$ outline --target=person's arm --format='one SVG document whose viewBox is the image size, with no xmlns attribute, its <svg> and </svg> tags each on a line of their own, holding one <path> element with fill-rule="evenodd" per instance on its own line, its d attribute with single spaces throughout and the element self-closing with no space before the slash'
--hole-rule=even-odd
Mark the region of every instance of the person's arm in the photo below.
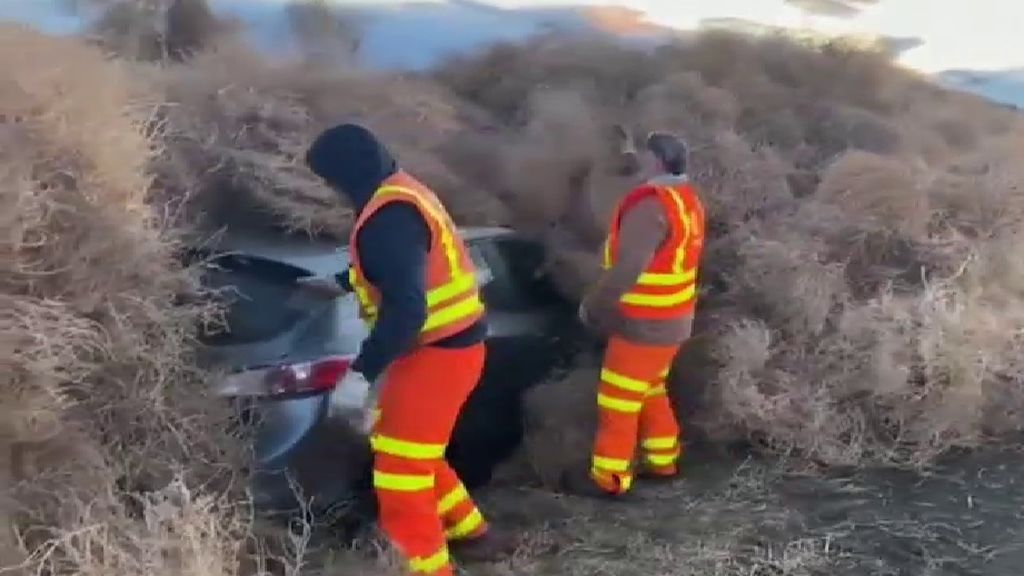
<svg viewBox="0 0 1024 576">
<path fill-rule="evenodd" d="M 382 208 L 369 219 L 360 231 L 356 240 L 361 266 L 367 280 L 377 288 L 381 298 L 376 321 L 351 368 L 363 374 L 371 383 L 397 358 L 412 348 L 427 317 L 426 290 L 426 268 L 430 242 L 429 228 L 416 208 L 404 202 L 395 202 Z"/>
<path fill-rule="evenodd" d="M 614 312 L 622 296 L 635 286 L 639 277 L 648 266 L 668 233 L 668 226 L 661 207 L 657 200 L 650 198 L 639 202 L 624 214 L 620 227 L 618 252 L 616 262 L 610 270 L 606 271 L 585 299 L 583 304 L 588 316 L 596 326 L 606 326 L 614 316 Z"/>
</svg>

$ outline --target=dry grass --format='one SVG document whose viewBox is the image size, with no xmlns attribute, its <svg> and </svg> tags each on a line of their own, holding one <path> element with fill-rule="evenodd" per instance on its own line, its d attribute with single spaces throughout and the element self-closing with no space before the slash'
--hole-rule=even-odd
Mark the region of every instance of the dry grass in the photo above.
<svg viewBox="0 0 1024 576">
<path fill-rule="evenodd" d="M 0 63 L 5 71 L 0 108 L 5 112 L 0 131 L 2 141 L 3 287 L 3 420 L 0 451 L 4 455 L 1 515 L 9 529 L 3 542 L 2 566 L 14 572 L 106 575 L 170 573 L 204 575 L 235 573 L 246 534 L 244 508 L 232 485 L 238 445 L 220 434 L 224 417 L 199 404 L 205 395 L 204 375 L 195 370 L 190 355 L 191 334 L 207 309 L 174 304 L 196 288 L 193 276 L 174 262 L 175 238 L 144 200 L 151 183 L 146 169 L 157 144 L 146 136 L 145 101 L 123 69 L 75 40 L 58 40 L 9 25 L 0 29 Z"/>
<path fill-rule="evenodd" d="M 442 191 L 460 217 L 471 218 L 488 210 L 488 197 L 468 189 L 454 173 L 436 158 L 436 152 L 452 134 L 464 128 L 462 118 L 443 88 L 418 80 L 343 68 L 330 68 L 314 61 L 271 63 L 230 39 L 186 64 L 155 71 L 156 80 L 167 97 L 162 111 L 167 127 L 167 154 L 160 158 L 157 166 L 160 195 L 196 200 L 190 213 L 203 212 L 213 224 L 236 221 L 271 223 L 334 237 L 343 237 L 349 222 L 349 212 L 301 165 L 305 148 L 319 130 L 343 119 L 364 122 L 388 139 L 403 162 Z"/>
<path fill-rule="evenodd" d="M 186 60 L 204 49 L 217 38 L 236 29 L 232 24 L 215 16 L 206 0 L 69 0 L 73 6 L 83 9 L 83 13 L 95 16 L 91 23 L 91 40 L 107 52 L 131 59 L 154 62 L 177 61 Z"/>
<path fill-rule="evenodd" d="M 792 575 L 828 574 L 840 556 L 829 548 L 825 535 L 800 530 L 798 515 L 785 508 L 777 490 L 778 470 L 752 462 L 722 466 L 720 461 L 709 466 L 694 463 L 685 480 L 672 485 L 654 486 L 641 483 L 628 501 L 614 503 L 554 495 L 547 491 L 531 489 L 496 490 L 481 500 L 497 523 L 525 530 L 526 542 L 509 562 L 469 572 L 489 576 L 503 574 L 603 574 L 629 576 L 645 574 L 726 575 L 753 574 L 779 574 Z"/>
<path fill-rule="evenodd" d="M 107 48 L 149 63 L 109 60 L 77 41 L 52 39 L 11 26 L 0 28 L 2 177 L 0 330 L 2 403 L 0 512 L 12 529 L 0 543 L 0 564 L 29 572 L 84 574 L 390 573 L 395 565 L 376 561 L 377 539 L 336 555 L 321 571 L 322 549 L 301 526 L 282 536 L 258 538 L 235 482 L 242 472 L 239 442 L 221 433 L 226 414 L 212 413 L 204 399 L 206 376 L 192 366 L 191 343 L 195 326 L 214 311 L 195 302 L 196 278 L 173 259 L 181 227 L 260 223 L 342 238 L 350 214 L 300 166 L 301 153 L 318 129 L 340 120 L 365 122 L 392 143 L 402 163 L 437 188 L 464 224 L 509 223 L 535 235 L 553 248 L 551 265 L 566 292 L 577 296 L 596 274 L 596 249 L 613 203 L 626 189 L 609 136 L 614 125 L 679 130 L 693 144 L 693 174 L 704 191 L 711 224 L 698 322 L 701 332 L 678 362 L 673 391 L 692 431 L 717 440 L 744 439 L 774 453 L 797 454 L 825 464 L 926 463 L 953 447 L 978 445 L 1020 430 L 1024 396 L 1024 260 L 1021 256 L 1024 129 L 1019 115 L 966 96 L 946 92 L 890 65 L 882 56 L 835 44 L 810 47 L 772 38 L 757 41 L 715 33 L 646 53 L 587 38 L 542 38 L 453 61 L 426 76 L 373 73 L 353 66 L 327 67 L 313 47 L 305 60 L 269 62 L 226 35 L 183 24 L 182 49 L 171 55 L 167 35 L 107 33 Z M 503 491 L 492 506 L 544 511 L 546 527 L 530 516 L 531 542 L 514 562 L 478 573 L 828 574 L 836 555 L 824 536 L 773 531 L 789 518 L 755 487 L 651 491 L 608 529 L 608 510 L 531 491 Z M 548 485 L 565 465 L 586 457 L 592 426 L 594 374 L 585 369 L 531 392 L 529 437 L 523 453 L 528 478 Z M 654 517 L 669 506 L 682 521 L 660 536 Z M 169 4 L 150 14 L 167 19 Z"/>
<path fill-rule="evenodd" d="M 614 160 L 600 135 L 620 120 L 637 130 L 668 127 L 684 133 L 693 146 L 693 173 L 703 189 L 711 223 L 699 317 L 703 335 L 676 367 L 677 395 L 700 407 L 691 424 L 715 439 L 746 438 L 775 452 L 797 452 L 826 464 L 924 463 L 953 446 L 971 446 L 1021 427 L 1011 422 L 1024 394 L 1019 348 L 1024 324 L 1024 308 L 1010 296 L 1024 289 L 1020 257 L 1005 249 L 1021 233 L 1024 177 L 1014 159 L 1024 147 L 1021 117 L 967 96 L 945 92 L 889 64 L 883 56 L 833 44 L 810 48 L 780 39 L 751 40 L 713 32 L 646 55 L 593 40 L 545 38 L 526 46 L 504 46 L 445 66 L 436 77 L 457 94 L 503 120 L 502 153 L 481 184 L 500 193 L 517 217 L 550 242 L 570 290 L 592 275 L 605 215 L 625 187 L 613 174 Z M 563 402 L 537 402 L 541 422 L 564 418 Z M 535 393 L 549 399 L 559 388 L 544 388 Z"/>
</svg>

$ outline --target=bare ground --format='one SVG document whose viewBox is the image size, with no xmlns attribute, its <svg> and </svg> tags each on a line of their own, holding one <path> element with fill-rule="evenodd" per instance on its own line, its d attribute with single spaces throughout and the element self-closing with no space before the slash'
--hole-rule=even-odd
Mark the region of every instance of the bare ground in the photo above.
<svg viewBox="0 0 1024 576">
<path fill-rule="evenodd" d="M 796 471 L 796 463 L 741 458 L 704 450 L 693 455 L 684 480 L 669 484 L 640 484 L 628 500 L 608 503 L 558 494 L 543 488 L 497 483 L 477 496 L 493 524 L 521 532 L 525 542 L 511 560 L 499 564 L 462 566 L 463 574 L 477 576 L 546 575 L 671 576 L 802 576 L 835 574 L 895 576 L 918 574 L 1009 576 L 1017 574 L 1024 554 L 1024 454 L 1019 451 L 991 451 L 953 456 L 929 472 L 870 469 L 828 475 Z M 363 542 L 356 551 L 315 551 L 309 568 L 316 574 L 390 574 L 387 561 L 379 560 L 379 541 Z"/>
</svg>

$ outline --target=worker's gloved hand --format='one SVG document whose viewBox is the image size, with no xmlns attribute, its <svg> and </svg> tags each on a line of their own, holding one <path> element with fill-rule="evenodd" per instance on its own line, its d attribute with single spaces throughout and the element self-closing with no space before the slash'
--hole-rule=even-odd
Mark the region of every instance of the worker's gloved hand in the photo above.
<svg viewBox="0 0 1024 576">
<path fill-rule="evenodd" d="M 332 412 L 349 419 L 357 418 L 366 411 L 369 400 L 371 383 L 359 371 L 350 370 L 334 389 L 330 399 Z"/>
<path fill-rule="evenodd" d="M 583 325 L 592 328 L 596 328 L 601 316 L 600 310 L 595 310 L 595 302 L 592 292 L 582 298 L 578 310 L 578 318 Z"/>
<path fill-rule="evenodd" d="M 372 432 L 377 420 L 380 415 L 380 411 L 376 406 L 376 402 L 371 402 L 370 407 L 363 412 L 358 420 L 352 423 L 356 429 L 364 434 L 368 435 Z"/>
<path fill-rule="evenodd" d="M 591 296 L 583 298 L 578 309 L 578 318 L 583 325 L 594 332 L 602 334 L 608 334 L 612 332 L 614 327 L 612 324 L 615 318 L 615 314 L 605 309 L 602 303 Z"/>
<path fill-rule="evenodd" d="M 589 326 L 590 324 L 589 311 L 587 306 L 587 302 L 585 299 L 580 302 L 578 309 L 578 317 L 581 323 L 585 326 Z"/>
</svg>

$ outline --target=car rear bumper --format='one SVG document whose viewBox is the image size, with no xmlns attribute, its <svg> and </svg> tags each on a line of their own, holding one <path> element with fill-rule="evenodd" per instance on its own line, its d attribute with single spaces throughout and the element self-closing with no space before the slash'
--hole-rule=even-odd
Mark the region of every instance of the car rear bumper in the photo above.
<svg viewBox="0 0 1024 576">
<path fill-rule="evenodd" d="M 326 509 L 352 500 L 369 489 L 370 453 L 365 437 L 358 434 L 345 423 L 328 417 L 329 394 L 304 398 L 261 402 L 258 409 L 259 422 L 255 442 L 256 470 L 250 483 L 255 506 L 266 513 L 292 511 L 305 501 L 312 509 Z"/>
</svg>

